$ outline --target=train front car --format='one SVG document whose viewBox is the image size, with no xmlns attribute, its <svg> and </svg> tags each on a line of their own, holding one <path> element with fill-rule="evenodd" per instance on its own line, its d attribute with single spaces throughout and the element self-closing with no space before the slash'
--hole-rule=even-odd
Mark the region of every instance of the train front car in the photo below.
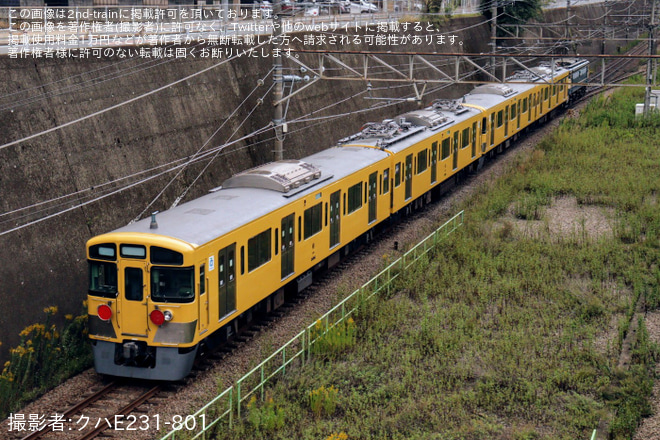
<svg viewBox="0 0 660 440">
<path fill-rule="evenodd" d="M 96 237 L 87 242 L 87 252 L 89 267 L 89 289 L 88 294 L 89 336 L 92 341 L 95 368 L 98 373 L 116 376 L 160 380 L 178 380 L 189 374 L 197 352 L 196 332 L 198 324 L 199 293 L 195 291 L 200 287 L 195 281 L 199 276 L 195 271 L 193 246 L 175 239 L 148 233 L 113 232 Z"/>
</svg>

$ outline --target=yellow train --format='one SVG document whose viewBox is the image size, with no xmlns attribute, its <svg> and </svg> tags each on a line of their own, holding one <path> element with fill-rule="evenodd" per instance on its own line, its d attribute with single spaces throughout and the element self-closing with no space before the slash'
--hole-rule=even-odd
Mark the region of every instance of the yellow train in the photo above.
<svg viewBox="0 0 660 440">
<path fill-rule="evenodd" d="M 109 375 L 162 380 L 179 380 L 189 373 L 197 353 L 232 336 L 254 313 L 279 308 L 288 292 L 297 292 L 309 286 L 317 273 L 335 265 L 379 225 L 398 214 L 430 201 L 433 190 L 453 176 L 476 165 L 486 156 L 506 147 L 522 130 L 569 102 L 570 75 L 589 63 L 580 59 L 566 59 L 513 74 L 506 83 L 481 85 L 459 100 L 436 100 L 432 106 L 364 126 L 361 132 L 339 141 L 338 145 L 299 160 L 286 160 L 267 164 L 235 175 L 203 197 L 87 241 L 89 280 L 88 308 L 89 330 L 97 372 Z"/>
</svg>

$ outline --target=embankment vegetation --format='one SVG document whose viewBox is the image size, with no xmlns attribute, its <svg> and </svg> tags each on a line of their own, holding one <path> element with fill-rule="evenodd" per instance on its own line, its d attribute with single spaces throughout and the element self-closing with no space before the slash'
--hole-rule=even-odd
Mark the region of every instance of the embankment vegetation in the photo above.
<svg viewBox="0 0 660 440">
<path fill-rule="evenodd" d="M 466 204 L 466 224 L 433 253 L 403 275 L 394 294 L 367 302 L 359 310 L 354 321 L 338 331 L 303 369 L 279 381 L 266 393 L 268 399 L 251 401 L 246 419 L 221 438 L 390 439 L 589 439 L 593 429 L 605 426 L 614 439 L 631 438 L 641 418 L 651 413 L 649 400 L 659 348 L 651 342 L 638 306 L 654 314 L 660 305 L 660 149 L 657 143 L 659 119 L 634 120 L 634 102 L 639 102 L 644 91 L 625 89 L 608 98 L 595 99 L 578 118 L 569 114 L 559 127 L 530 153 L 519 157 L 503 177 L 482 186 Z M 627 366 L 619 360 L 631 323 L 639 324 Z"/>
</svg>

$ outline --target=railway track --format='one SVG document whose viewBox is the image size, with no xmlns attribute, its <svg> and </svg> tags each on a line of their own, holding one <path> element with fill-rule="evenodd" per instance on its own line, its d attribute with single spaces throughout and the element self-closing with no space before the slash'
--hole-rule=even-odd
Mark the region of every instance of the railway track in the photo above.
<svg viewBox="0 0 660 440">
<path fill-rule="evenodd" d="M 621 58 L 609 64 L 603 76 L 602 68 L 595 72 L 592 76 L 594 78 L 601 78 L 603 83 L 607 83 L 620 82 L 633 76 L 640 73 L 637 67 L 634 72 L 630 72 L 631 68 L 635 63 L 639 63 L 639 59 L 629 59 Z M 613 88 L 613 86 L 598 86 L 592 88 L 581 98 L 576 102 L 582 102 L 596 95 Z M 638 44 L 625 53 L 627 55 L 643 55 L 648 49 L 648 43 L 643 41 Z"/>
<path fill-rule="evenodd" d="M 133 412 L 147 401 L 162 391 L 163 386 L 159 384 L 154 386 L 141 387 L 117 381 L 112 381 L 75 404 L 63 410 L 55 410 L 56 419 L 43 420 L 39 426 L 28 434 L 20 438 L 20 440 L 31 440 L 55 438 L 59 439 L 68 438 L 79 440 L 89 440 L 100 436 L 104 431 L 115 429 L 117 421 L 122 419 Z"/>
</svg>

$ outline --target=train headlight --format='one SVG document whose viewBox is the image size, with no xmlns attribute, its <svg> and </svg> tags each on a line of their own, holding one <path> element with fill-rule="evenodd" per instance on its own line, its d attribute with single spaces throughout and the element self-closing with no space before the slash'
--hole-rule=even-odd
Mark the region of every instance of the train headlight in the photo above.
<svg viewBox="0 0 660 440">
<path fill-rule="evenodd" d="M 150 318 L 153 323 L 154 324 L 158 326 L 162 325 L 165 321 L 165 317 L 164 313 L 157 309 L 154 309 L 150 314 Z"/>
<path fill-rule="evenodd" d="M 166 311 L 162 314 L 164 315 L 164 320 L 167 322 L 171 321 L 173 319 L 173 315 L 170 311 Z"/>
<path fill-rule="evenodd" d="M 101 304 L 97 309 L 97 314 L 99 318 L 101 320 L 106 322 L 110 320 L 112 316 L 112 310 L 108 305 L 104 304 Z"/>
</svg>

